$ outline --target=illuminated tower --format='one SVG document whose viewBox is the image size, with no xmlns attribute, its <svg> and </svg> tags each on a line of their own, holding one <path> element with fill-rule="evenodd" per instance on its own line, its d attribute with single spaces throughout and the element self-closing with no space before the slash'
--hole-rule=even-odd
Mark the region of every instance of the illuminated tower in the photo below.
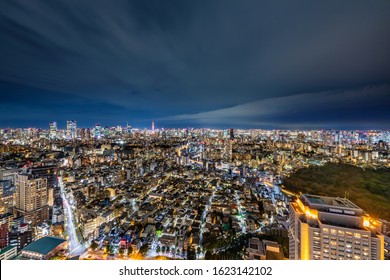
<svg viewBox="0 0 390 280">
<path fill-rule="evenodd" d="M 154 119 L 152 122 L 152 134 L 156 133 L 155 132 Z"/>
<path fill-rule="evenodd" d="M 229 140 L 229 151 L 228 156 L 229 162 L 232 162 L 232 154 L 233 156 L 232 151 L 232 146 L 233 140 Z"/>
<path fill-rule="evenodd" d="M 302 194 L 299 199 L 290 203 L 289 246 L 289 258 L 293 260 L 343 260 L 384 260 L 384 237 L 381 233 L 381 223 L 369 217 L 364 211 L 349 200 L 345 198 L 327 197 L 314 195 Z"/>
<path fill-rule="evenodd" d="M 234 130 L 232 127 L 229 131 L 230 140 L 234 140 Z"/>
<path fill-rule="evenodd" d="M 55 139 L 57 134 L 57 123 L 55 122 L 49 122 L 49 135 L 50 139 Z"/>
<path fill-rule="evenodd" d="M 100 124 L 96 124 L 93 131 L 93 137 L 97 140 L 99 140 L 101 137 L 101 132 L 102 128 Z"/>
</svg>

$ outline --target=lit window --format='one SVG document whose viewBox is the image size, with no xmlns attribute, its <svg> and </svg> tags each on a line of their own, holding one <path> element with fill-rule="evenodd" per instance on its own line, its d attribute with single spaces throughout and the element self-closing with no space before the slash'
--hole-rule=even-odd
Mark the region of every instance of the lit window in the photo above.
<svg viewBox="0 0 390 280">
<path fill-rule="evenodd" d="M 323 232 L 325 233 L 329 233 L 329 229 L 327 228 L 323 228 Z"/>
<path fill-rule="evenodd" d="M 361 234 L 357 233 L 354 233 L 354 238 L 360 239 L 361 238 Z"/>
<path fill-rule="evenodd" d="M 344 231 L 338 230 L 338 234 L 340 235 L 344 235 L 346 233 Z"/>
<path fill-rule="evenodd" d="M 331 233 L 332 235 L 336 235 L 337 234 L 337 230 L 333 229 L 331 229 Z"/>
</svg>

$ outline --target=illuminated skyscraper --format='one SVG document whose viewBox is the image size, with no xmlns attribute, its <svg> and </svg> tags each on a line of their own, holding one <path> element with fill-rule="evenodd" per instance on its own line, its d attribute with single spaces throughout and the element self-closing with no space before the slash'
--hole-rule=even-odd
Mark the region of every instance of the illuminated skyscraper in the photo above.
<svg viewBox="0 0 390 280">
<path fill-rule="evenodd" d="M 57 135 L 57 123 L 55 122 L 50 122 L 49 125 L 49 135 L 50 139 L 55 139 Z"/>
<path fill-rule="evenodd" d="M 289 258 L 293 260 L 309 260 L 313 259 L 322 260 L 337 260 L 341 259 L 360 260 L 384 260 L 384 237 L 381 233 L 381 223 L 370 218 L 364 211 L 349 200 L 345 198 L 328 197 L 305 194 L 295 201 L 290 203 L 289 247 Z"/>
<path fill-rule="evenodd" d="M 152 134 L 156 133 L 155 132 L 154 120 L 153 122 L 152 120 Z"/>
<path fill-rule="evenodd" d="M 99 140 L 101 137 L 101 132 L 102 128 L 100 124 L 96 124 L 93 130 L 93 137 L 97 140 Z"/>
<path fill-rule="evenodd" d="M 69 121 L 67 121 L 67 128 L 66 139 L 69 140 L 75 140 L 77 137 L 77 122 L 73 120 Z"/>
<path fill-rule="evenodd" d="M 229 135 L 230 133 L 229 137 L 230 135 L 230 140 L 234 140 L 234 130 L 232 127 L 230 130 L 229 128 Z"/>
<path fill-rule="evenodd" d="M 33 227 L 40 224 L 48 219 L 48 195 L 47 178 L 42 178 L 36 177 L 30 174 L 18 174 L 15 181 L 16 189 L 16 201 L 15 208 L 17 216 L 25 216 L 25 222 L 30 223 Z"/>
</svg>

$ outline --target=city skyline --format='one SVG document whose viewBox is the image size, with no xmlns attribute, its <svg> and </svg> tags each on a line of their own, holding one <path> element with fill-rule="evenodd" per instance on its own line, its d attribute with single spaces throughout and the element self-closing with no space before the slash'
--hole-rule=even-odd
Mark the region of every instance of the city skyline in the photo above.
<svg viewBox="0 0 390 280">
<path fill-rule="evenodd" d="M 93 129 L 97 127 L 97 125 L 101 129 L 107 128 L 112 129 L 122 128 L 123 129 L 128 128 L 134 130 L 146 130 L 150 131 L 169 130 L 204 130 L 227 131 L 231 129 L 246 131 L 258 130 L 259 131 L 288 131 L 292 132 L 303 131 L 335 131 L 378 132 L 389 132 L 390 129 L 373 129 L 369 128 L 365 129 L 352 129 L 354 128 L 347 129 L 325 128 L 267 128 L 253 127 L 247 128 L 241 127 L 227 126 L 229 125 L 221 126 L 198 127 L 196 126 L 169 126 L 165 127 L 161 126 L 155 126 L 155 122 L 152 121 L 144 126 L 133 126 L 128 122 L 124 123 L 112 123 L 110 126 L 104 123 L 94 122 L 90 122 L 95 124 L 88 126 L 79 126 L 77 123 L 76 130 L 85 129 Z M 46 126 L 12 127 L 9 126 L 5 127 L 0 127 L 1 130 L 21 130 L 36 129 L 44 131 L 68 131 L 68 122 L 73 122 L 78 123 L 78 120 L 68 120 L 63 123 L 55 121 L 50 121 L 46 123 Z"/>
<path fill-rule="evenodd" d="M 318 3 L 305 2 L 299 5 L 285 1 L 276 4 L 259 1 L 238 2 L 216 1 L 197 3 L 189 1 L 108 3 L 104 1 L 59 1 L 49 4 L 42 1 L 31 3 L 8 1 L 0 4 L 0 59 L 3 63 L 0 67 L 0 127 L 37 127 L 46 128 L 49 121 L 56 121 L 60 126 L 68 120 L 78 120 L 78 127 L 91 127 L 98 123 L 109 126 L 128 123 L 135 127 L 150 127 L 151 120 L 156 121 L 156 127 L 186 127 L 284 129 L 390 129 L 390 80 L 389 33 L 390 19 L 387 15 L 390 5 L 388 1 L 377 1 L 373 3 L 351 1 Z"/>
</svg>

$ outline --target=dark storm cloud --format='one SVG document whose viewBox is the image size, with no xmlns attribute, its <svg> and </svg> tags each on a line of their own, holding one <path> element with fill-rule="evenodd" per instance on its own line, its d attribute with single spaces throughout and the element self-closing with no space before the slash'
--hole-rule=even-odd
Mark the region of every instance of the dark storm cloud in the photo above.
<svg viewBox="0 0 390 280">
<path fill-rule="evenodd" d="M 30 99 L 31 103 L 8 102 L 7 109 L 1 112 L 2 119 L 6 119 L 7 110 L 33 108 L 37 113 L 36 120 L 49 121 L 53 108 L 72 114 L 84 121 L 100 116 L 107 119 L 107 123 L 120 123 L 126 120 L 140 121 L 158 118 L 166 125 L 209 125 L 220 126 L 230 122 L 236 126 L 256 125 L 310 127 L 323 125 L 344 126 L 359 126 L 358 122 L 378 127 L 378 122 L 390 122 L 390 114 L 381 110 L 382 106 L 390 105 L 388 85 L 390 81 L 390 38 L 390 3 L 386 1 L 338 1 L 319 3 L 311 1 L 107 1 L 100 0 L 88 1 L 20 1 L 0 2 L 0 80 L 26 88 L 13 93 L 20 99 Z M 283 109 L 290 105 L 289 100 L 295 101 L 304 96 L 305 109 L 318 103 L 322 96 L 345 95 L 346 92 L 354 92 L 356 113 L 347 108 L 332 114 L 332 102 L 325 102 L 314 118 L 308 110 L 297 110 L 291 117 Z M 279 105 L 280 110 L 258 115 L 218 118 L 212 123 L 200 118 L 209 112 L 232 112 L 230 108 L 251 108 L 250 112 L 260 110 L 267 112 L 262 106 L 271 100 Z M 62 100 L 72 100 L 69 104 L 63 102 L 46 104 L 44 98 L 50 92 Z M 365 93 L 368 87 L 374 96 L 381 96 L 380 111 Z M 358 113 L 371 101 L 366 117 Z M 28 118 L 21 109 L 18 118 Z M 107 111 L 101 110 L 98 104 L 106 104 Z M 1 95 L 5 96 L 7 87 L 3 85 Z"/>
<path fill-rule="evenodd" d="M 309 93 L 265 99 L 257 101 L 234 106 L 227 108 L 193 114 L 186 114 L 163 118 L 160 121 L 187 122 L 196 123 L 202 126 L 214 126 L 218 124 L 226 127 L 230 125 L 242 126 L 251 128 L 255 127 L 276 128 L 347 128 L 357 128 L 362 127 L 368 129 L 375 123 L 375 127 L 383 129 L 388 129 L 388 104 L 382 101 L 387 100 L 390 93 L 390 85 L 381 85 L 383 86 L 366 87 L 352 90 L 334 91 L 328 91 L 317 93 Z"/>
</svg>

